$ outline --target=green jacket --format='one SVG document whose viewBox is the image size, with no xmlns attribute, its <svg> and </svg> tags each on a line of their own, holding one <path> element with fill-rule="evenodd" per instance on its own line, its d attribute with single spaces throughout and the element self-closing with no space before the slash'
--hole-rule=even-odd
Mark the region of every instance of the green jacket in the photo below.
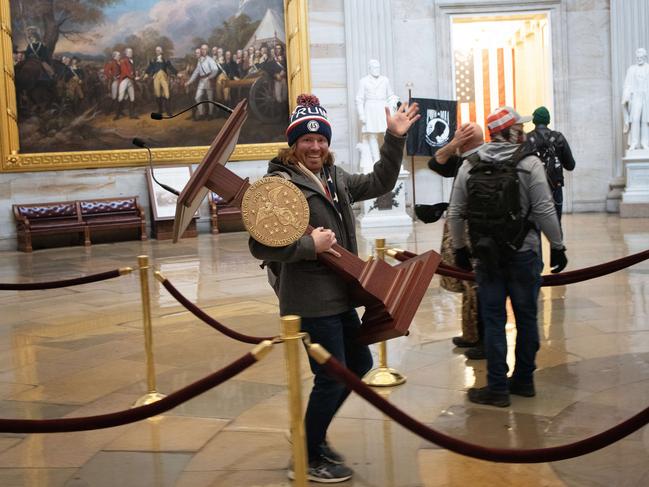
<svg viewBox="0 0 649 487">
<path fill-rule="evenodd" d="M 396 184 L 400 170 L 405 138 L 386 132 L 380 159 L 369 174 L 351 174 L 334 165 L 331 170 L 342 211 L 340 216 L 334 205 L 327 197 L 322 189 L 295 168 L 281 164 L 276 158 L 270 161 L 267 175 L 286 177 L 301 190 L 307 199 L 310 212 L 309 224 L 314 228 L 321 227 L 334 230 L 338 244 L 357 255 L 357 245 L 354 214 L 352 208 L 354 202 L 378 197 L 392 190 Z M 292 244 L 284 247 L 268 247 L 250 238 L 249 247 L 253 256 L 263 261 L 278 277 L 278 282 L 274 287 L 278 295 L 281 315 L 295 314 L 304 317 L 318 317 L 338 314 L 350 310 L 359 304 L 352 302 L 347 283 L 325 265 L 318 261 L 312 237 L 306 234 Z"/>
</svg>

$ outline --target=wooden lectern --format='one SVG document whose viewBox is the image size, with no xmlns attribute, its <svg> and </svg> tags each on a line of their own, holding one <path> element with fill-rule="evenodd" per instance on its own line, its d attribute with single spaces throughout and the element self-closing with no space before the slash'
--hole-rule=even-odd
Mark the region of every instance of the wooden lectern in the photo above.
<svg viewBox="0 0 649 487">
<path fill-rule="evenodd" d="M 369 344 L 405 335 L 441 259 L 440 255 L 432 250 L 394 266 L 374 258 L 364 261 L 336 243 L 333 248 L 339 253 L 340 258 L 328 253 L 319 254 L 318 259 L 350 283 L 354 300 L 360 306 L 364 306 L 363 323 L 358 339 L 362 343 Z M 174 230 L 174 243 L 178 240 L 191 220 L 202 200 L 210 190 L 218 194 L 229 204 L 240 207 L 242 198 L 249 185 L 247 178 L 243 179 L 224 167 L 236 145 L 241 128 L 247 117 L 247 101 L 243 100 L 237 106 L 215 138 L 206 155 L 177 200 L 176 215 Z M 307 234 L 313 230 L 309 226 Z"/>
</svg>

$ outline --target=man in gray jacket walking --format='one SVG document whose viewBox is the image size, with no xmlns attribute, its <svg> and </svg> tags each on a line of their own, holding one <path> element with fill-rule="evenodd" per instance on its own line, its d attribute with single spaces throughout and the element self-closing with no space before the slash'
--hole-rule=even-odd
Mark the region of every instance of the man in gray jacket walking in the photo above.
<svg viewBox="0 0 649 487">
<path fill-rule="evenodd" d="M 492 142 L 481 147 L 476 157 L 471 157 L 463 163 L 455 180 L 448 213 L 449 227 L 455 251 L 457 265 L 466 269 L 472 268 L 465 235 L 465 226 L 468 222 L 473 251 L 485 244 L 494 242 L 499 236 L 485 236 L 474 242 L 478 228 L 484 223 L 479 216 L 468 218 L 475 189 L 476 166 L 483 160 L 492 166 L 492 174 L 505 164 L 512 164 L 518 180 L 513 187 L 519 198 L 520 215 L 527 221 L 522 225 L 514 249 L 491 244 L 478 258 L 476 268 L 476 281 L 478 285 L 478 300 L 485 329 L 484 338 L 487 361 L 487 386 L 468 390 L 468 400 L 477 403 L 505 407 L 510 405 L 510 393 L 527 397 L 535 396 L 533 377 L 536 353 L 539 347 L 539 337 L 537 323 L 537 303 L 541 280 L 542 261 L 539 228 L 551 242 L 551 272 L 560 272 L 567 264 L 561 230 L 542 163 L 536 156 L 520 154 L 519 148 L 524 139 L 523 124 L 527 120 L 510 107 L 501 107 L 488 116 L 487 122 Z M 507 316 L 505 304 L 509 295 L 516 319 L 515 366 L 511 378 L 507 379 L 507 343 L 505 331 Z M 489 211 L 485 203 L 478 200 L 479 214 L 488 215 Z"/>
<path fill-rule="evenodd" d="M 379 160 L 369 174 L 351 174 L 334 164 L 334 157 L 329 148 L 332 130 L 326 112 L 314 95 L 300 95 L 286 132 L 289 148 L 280 150 L 278 156 L 269 163 L 268 175 L 284 177 L 297 186 L 306 197 L 310 212 L 309 223 L 315 230 L 286 247 L 268 247 L 250 238 L 249 244 L 252 256 L 264 261 L 278 278 L 275 286 L 282 315 L 294 314 L 302 317 L 302 330 L 310 335 L 313 342 L 321 344 L 337 359 L 360 377 L 372 367 L 372 358 L 368 346 L 356 343 L 354 339 L 361 324 L 347 283 L 318 260 L 318 253 L 333 252 L 332 246 L 337 243 L 356 254 L 357 244 L 352 202 L 378 197 L 393 189 L 399 175 L 407 130 L 419 118 L 417 105 L 403 104 L 393 116 L 386 107 L 387 129 Z M 344 464 L 344 459 L 327 444 L 326 433 L 330 423 L 350 391 L 329 375 L 314 360 L 308 359 L 315 377 L 306 412 L 305 423 L 309 461 L 308 478 L 316 482 L 342 482 L 352 477 L 352 470 Z M 289 468 L 289 478 L 293 478 L 293 471 Z"/>
</svg>

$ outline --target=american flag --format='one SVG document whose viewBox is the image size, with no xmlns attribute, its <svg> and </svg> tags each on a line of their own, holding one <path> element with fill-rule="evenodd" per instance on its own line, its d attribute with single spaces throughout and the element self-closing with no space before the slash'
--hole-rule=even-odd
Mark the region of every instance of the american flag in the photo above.
<svg viewBox="0 0 649 487">
<path fill-rule="evenodd" d="M 484 128 L 486 127 L 486 119 L 489 113 L 500 106 L 515 106 L 515 93 L 514 89 L 515 77 L 514 50 L 510 48 L 495 48 L 483 49 L 476 48 L 468 50 L 455 50 L 454 55 L 456 97 L 458 104 L 458 125 L 471 121 L 476 122 Z M 484 135 L 488 137 L 486 130 Z"/>
</svg>

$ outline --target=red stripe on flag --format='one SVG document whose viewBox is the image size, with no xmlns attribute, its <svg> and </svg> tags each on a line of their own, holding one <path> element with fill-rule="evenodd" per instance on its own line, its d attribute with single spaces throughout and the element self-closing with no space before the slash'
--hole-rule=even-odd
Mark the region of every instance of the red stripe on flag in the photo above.
<svg viewBox="0 0 649 487">
<path fill-rule="evenodd" d="M 505 106 L 506 104 L 505 82 L 504 63 L 504 55 L 503 48 L 498 48 L 497 51 L 498 82 L 499 106 Z"/>
<path fill-rule="evenodd" d="M 471 101 L 469 104 L 470 121 L 472 122 L 476 122 L 476 110 L 475 101 Z"/>
<path fill-rule="evenodd" d="M 487 128 L 487 117 L 491 111 L 490 94 L 490 88 L 489 65 L 489 49 L 482 49 L 482 61 L 483 81 L 482 79 L 484 116 L 483 126 Z"/>
<path fill-rule="evenodd" d="M 511 49 L 512 63 L 512 77 L 513 105 L 515 108 L 516 104 L 516 79 L 515 58 L 515 53 L 513 48 Z"/>
</svg>

